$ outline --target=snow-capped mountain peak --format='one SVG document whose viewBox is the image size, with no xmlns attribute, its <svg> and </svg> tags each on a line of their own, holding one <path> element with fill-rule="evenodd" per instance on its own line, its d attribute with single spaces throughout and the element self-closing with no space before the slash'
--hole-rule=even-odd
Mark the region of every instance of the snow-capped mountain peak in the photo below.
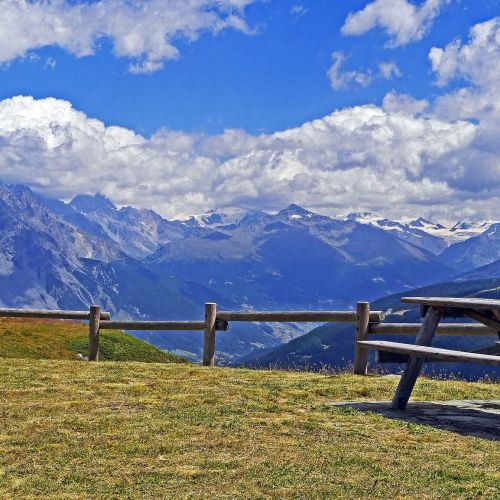
<svg viewBox="0 0 500 500">
<path fill-rule="evenodd" d="M 368 224 L 378 228 L 394 232 L 399 232 L 401 238 L 404 235 L 403 239 L 411 240 L 414 237 L 420 238 L 427 235 L 439 240 L 443 243 L 437 245 L 437 247 L 428 249 L 436 253 L 442 251 L 445 247 L 481 234 L 488 230 L 496 222 L 491 220 L 481 221 L 461 221 L 451 227 L 447 227 L 442 224 L 431 221 L 422 217 L 414 218 L 403 218 L 399 220 L 393 220 L 382 217 L 372 212 L 354 212 L 344 216 L 339 217 L 336 219 L 347 221 L 354 221 L 363 224 Z M 405 236 L 411 234 L 411 238 Z"/>
<path fill-rule="evenodd" d="M 185 223 L 192 226 L 203 227 L 219 227 L 238 223 L 248 214 L 247 210 L 236 208 L 226 208 L 222 209 L 212 209 L 203 214 L 191 216 Z"/>
<path fill-rule="evenodd" d="M 350 221 L 355 221 L 361 223 L 376 223 L 382 219 L 378 214 L 368 211 L 363 212 L 352 212 L 346 215 L 337 217 L 339 220 Z"/>
<path fill-rule="evenodd" d="M 483 221 L 460 221 L 455 224 L 451 229 L 452 232 L 456 232 L 467 231 L 472 232 L 481 233 L 485 231 L 492 225 L 498 223 L 497 221 L 489 220 Z"/>
<path fill-rule="evenodd" d="M 291 204 L 286 208 L 282 210 L 278 213 L 278 216 L 285 217 L 293 220 L 296 219 L 306 219 L 311 218 L 317 214 L 315 214 L 295 204 Z"/>
<path fill-rule="evenodd" d="M 460 221 L 452 227 L 449 231 L 451 236 L 450 241 L 454 243 L 458 242 L 465 241 L 473 237 L 479 236 L 489 230 L 493 225 L 498 224 L 498 221 L 486 220 L 484 221 Z"/>
<path fill-rule="evenodd" d="M 441 224 L 433 222 L 421 217 L 417 218 L 406 223 L 411 227 L 419 228 L 423 230 L 432 231 L 446 229 L 446 227 Z"/>
</svg>

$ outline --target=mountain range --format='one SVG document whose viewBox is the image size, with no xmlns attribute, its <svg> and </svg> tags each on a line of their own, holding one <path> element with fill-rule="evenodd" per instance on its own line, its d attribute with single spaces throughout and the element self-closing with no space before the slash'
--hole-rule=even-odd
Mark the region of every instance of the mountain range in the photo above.
<svg viewBox="0 0 500 500">
<path fill-rule="evenodd" d="M 26 186 L 14 186 L 0 183 L 0 305 L 7 307 L 83 308 L 95 302 L 111 312 L 115 319 L 197 319 L 203 316 L 203 302 L 213 301 L 227 309 L 351 309 L 358 300 L 371 300 L 435 283 L 450 281 L 458 283 L 491 277 L 500 270 L 500 224 L 493 221 L 460 222 L 450 228 L 419 218 L 397 221 L 366 213 L 328 218 L 293 204 L 277 213 L 240 210 L 215 210 L 183 220 L 167 220 L 151 210 L 116 206 L 102 195 L 80 195 L 67 202 L 41 196 Z M 276 348 L 307 331 L 304 325 L 239 324 L 233 326 L 230 333 L 218 335 L 219 357 L 230 363 L 251 355 L 255 350 Z M 142 332 L 138 335 L 163 348 L 198 360 L 201 350 L 201 335 L 174 332 L 150 333 Z"/>
</svg>

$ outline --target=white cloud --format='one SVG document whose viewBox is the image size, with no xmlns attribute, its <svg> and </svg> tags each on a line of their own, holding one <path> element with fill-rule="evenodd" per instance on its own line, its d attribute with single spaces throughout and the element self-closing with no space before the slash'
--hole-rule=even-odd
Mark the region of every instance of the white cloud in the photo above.
<svg viewBox="0 0 500 500">
<path fill-rule="evenodd" d="M 378 64 L 378 71 L 374 72 L 370 69 L 364 71 L 358 70 L 342 70 L 343 65 L 347 59 L 346 55 L 340 51 L 332 52 L 332 64 L 327 73 L 332 88 L 339 90 L 348 88 L 352 85 L 358 85 L 362 87 L 367 87 L 375 80 L 380 78 L 388 80 L 402 75 L 400 68 L 392 61 L 382 62 Z"/>
<path fill-rule="evenodd" d="M 240 130 L 228 130 L 216 136 L 161 130 L 149 139 L 121 127 L 107 127 L 101 122 L 73 109 L 70 103 L 56 99 L 36 100 L 30 97 L 17 97 L 0 101 L 0 180 L 26 183 L 48 195 L 69 198 L 78 193 L 102 192 L 118 203 L 154 208 L 169 217 L 198 213 L 215 206 L 279 209 L 292 202 L 327 213 L 368 209 L 399 217 L 416 214 L 454 219 L 465 216 L 498 218 L 500 198 L 500 91 L 496 83 L 496 75 L 500 74 L 500 21 L 495 19 L 475 26 L 467 42 L 455 42 L 430 54 L 437 80 L 442 86 L 457 78 L 464 83 L 462 88 L 446 91 L 433 103 L 392 92 L 386 95 L 382 106 L 368 105 L 342 109 L 295 128 L 270 134 L 252 135 Z"/>
<path fill-rule="evenodd" d="M 384 96 L 382 107 L 386 112 L 393 113 L 400 113 L 412 115 L 421 114 L 428 108 L 429 104 L 427 100 L 418 100 L 407 94 L 398 94 L 392 91 Z"/>
<path fill-rule="evenodd" d="M 56 66 L 56 61 L 54 58 L 50 57 L 48 57 L 45 62 L 44 67 L 44 69 L 54 69 Z"/>
<path fill-rule="evenodd" d="M 341 30 L 344 35 L 358 36 L 378 27 L 384 30 L 390 37 L 389 47 L 401 46 L 413 41 L 420 40 L 426 33 L 443 6 L 449 0 L 426 0 L 418 6 L 414 5 L 407 0 L 375 0 L 367 5 L 360 11 L 350 13 Z"/>
<path fill-rule="evenodd" d="M 464 44 L 459 40 L 455 40 L 444 48 L 433 47 L 428 55 L 437 78 L 436 83 L 443 88 L 455 79 L 463 85 L 456 90 L 444 94 L 437 99 L 435 108 L 438 115 L 448 120 L 467 119 L 481 120 L 485 124 L 500 121 L 500 88 L 498 84 L 498 76 L 500 72 L 500 16 L 490 20 L 476 25 L 471 29 L 468 42 Z"/>
<path fill-rule="evenodd" d="M 389 206 L 398 215 L 414 211 L 417 204 L 419 213 L 428 213 L 427 205 L 434 204 L 443 212 L 451 209 L 461 193 L 449 186 L 448 177 L 457 173 L 442 174 L 443 163 L 465 148 L 474 139 L 476 126 L 464 122 L 450 123 L 433 118 L 416 117 L 400 112 L 389 112 L 372 105 L 344 109 L 296 128 L 272 134 L 256 136 L 232 129 L 214 137 L 162 130 L 149 139 L 121 127 L 110 127 L 73 109 L 70 103 L 55 99 L 35 100 L 29 97 L 17 97 L 0 102 L 0 170 L 3 181 L 26 183 L 47 194 L 68 199 L 77 193 L 102 192 L 118 203 L 154 208 L 167 216 L 181 216 L 203 211 L 214 206 L 239 206 L 273 209 L 295 202 L 332 213 L 362 207 L 386 211 Z"/>
<path fill-rule="evenodd" d="M 364 72 L 358 70 L 342 71 L 342 67 L 347 58 L 342 52 L 337 51 L 332 53 L 332 64 L 327 73 L 332 87 L 337 90 L 346 88 L 352 83 L 357 84 L 363 87 L 367 87 L 373 81 L 373 76 L 370 71 Z"/>
<path fill-rule="evenodd" d="M 455 40 L 444 48 L 433 47 L 429 54 L 429 58 L 438 78 L 437 83 L 443 87 L 455 78 L 462 78 L 476 86 L 492 88 L 497 86 L 500 66 L 500 16 L 479 24 L 471 28 L 468 43 L 464 45 L 460 40 Z"/>
<path fill-rule="evenodd" d="M 500 75 L 500 17 L 475 25 L 470 31 L 468 43 L 455 40 L 444 48 L 433 48 L 428 55 L 437 77 L 437 84 L 443 87 L 456 78 L 464 86 L 438 97 L 434 108 L 435 114 L 445 120 L 473 119 L 478 125 L 474 140 L 467 149 L 450 159 L 448 168 L 460 173 L 449 183 L 458 188 L 470 191 L 489 198 L 488 192 L 494 193 L 500 184 L 500 142 L 497 137 L 500 126 L 500 88 L 498 84 L 498 75 Z"/>
<path fill-rule="evenodd" d="M 381 77 L 387 80 L 393 79 L 393 78 L 402 76 L 402 72 L 394 61 L 387 61 L 381 62 L 378 66 Z"/>
<path fill-rule="evenodd" d="M 113 44 L 113 51 L 116 56 L 131 59 L 130 70 L 136 73 L 148 73 L 162 69 L 164 61 L 179 58 L 179 52 L 175 45 L 175 40 L 181 37 L 191 41 L 195 40 L 204 32 L 217 33 L 228 28 L 249 32 L 244 16 L 245 8 L 256 0 L 146 0 L 139 2 L 131 2 L 127 0 L 101 0 L 90 3 L 71 2 L 67 0 L 0 0 L 0 62 L 7 63 L 43 46 L 57 46 L 79 57 L 93 55 L 101 38 L 109 38 Z"/>
<path fill-rule="evenodd" d="M 296 20 L 304 16 L 308 11 L 303 5 L 297 4 L 298 5 L 293 5 L 290 10 L 290 14 L 293 16 L 294 20 Z"/>
</svg>

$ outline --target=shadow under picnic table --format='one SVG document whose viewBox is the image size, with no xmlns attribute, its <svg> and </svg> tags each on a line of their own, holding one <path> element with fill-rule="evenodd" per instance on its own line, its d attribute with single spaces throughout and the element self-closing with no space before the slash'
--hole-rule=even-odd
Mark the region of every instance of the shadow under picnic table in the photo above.
<svg viewBox="0 0 500 500">
<path fill-rule="evenodd" d="M 357 402 L 335 403 L 335 407 L 351 408 L 360 412 L 367 412 L 380 414 L 387 418 L 431 426 L 466 436 L 472 436 L 490 440 L 500 441 L 500 400 L 490 401 L 468 400 L 458 401 L 428 402 L 409 401 L 406 410 L 394 410 L 390 408 L 390 402 Z"/>
</svg>

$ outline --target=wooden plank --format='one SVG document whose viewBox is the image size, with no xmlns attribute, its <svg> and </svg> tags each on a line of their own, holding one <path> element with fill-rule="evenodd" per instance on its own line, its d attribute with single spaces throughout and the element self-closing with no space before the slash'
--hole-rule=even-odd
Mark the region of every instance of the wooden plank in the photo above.
<svg viewBox="0 0 500 500">
<path fill-rule="evenodd" d="M 363 341 L 358 343 L 366 349 L 376 349 L 394 353 L 405 354 L 425 360 L 438 360 L 452 362 L 471 362 L 490 365 L 500 365 L 500 356 L 460 351 L 445 349 L 434 347 L 383 341 Z"/>
<path fill-rule="evenodd" d="M 358 341 L 363 341 L 368 339 L 368 334 L 370 310 L 370 304 L 367 302 L 357 302 L 357 314 L 355 336 L 356 342 L 355 346 L 354 365 L 354 374 L 366 375 L 368 368 L 368 351 L 358 347 Z"/>
<path fill-rule="evenodd" d="M 355 323 L 357 315 L 356 311 L 219 311 L 217 315 L 218 319 L 230 321 L 267 322 L 350 322 Z M 383 321 L 386 315 L 381 311 L 372 311 L 370 314 L 370 321 Z"/>
<path fill-rule="evenodd" d="M 204 321 L 101 321 L 100 326 L 101 330 L 159 330 L 191 330 L 195 331 L 204 329 Z"/>
<path fill-rule="evenodd" d="M 10 317 L 50 319 L 62 319 L 85 320 L 89 320 L 89 311 L 73 311 L 51 310 L 20 309 L 4 308 L 0 308 L 0 317 Z M 110 320 L 110 312 L 100 312 L 102 319 Z"/>
<path fill-rule="evenodd" d="M 487 315 L 480 312 L 475 311 L 471 310 L 468 310 L 464 312 L 467 316 L 491 328 L 496 330 L 496 332 L 500 332 L 500 321 Z"/>
<path fill-rule="evenodd" d="M 204 321 L 101 321 L 100 326 L 101 330 L 155 330 L 159 331 L 164 330 L 195 331 L 204 329 Z"/>
<path fill-rule="evenodd" d="M 473 352 L 477 354 L 500 355 L 500 342 L 496 342 L 491 346 L 490 346 L 474 351 Z"/>
<path fill-rule="evenodd" d="M 88 357 L 89 361 L 98 361 L 99 355 L 99 340 L 100 318 L 100 307 L 94 305 L 90 306 L 89 317 L 89 350 Z"/>
<path fill-rule="evenodd" d="M 423 365 L 424 359 L 415 356 L 411 356 L 406 365 L 405 370 L 401 378 L 392 401 L 391 407 L 394 409 L 405 409 L 410 396 Z M 420 346 L 429 346 L 431 343 L 441 318 L 441 313 L 431 306 L 427 312 L 416 340 L 415 345 Z"/>
<path fill-rule="evenodd" d="M 101 321 L 100 326 L 101 330 L 128 330 L 169 331 L 167 330 L 176 331 L 199 331 L 204 330 L 205 323 L 202 321 Z M 228 331 L 229 327 L 228 323 L 222 320 L 216 320 L 216 331 Z"/>
<path fill-rule="evenodd" d="M 205 314 L 204 337 L 203 364 L 205 366 L 215 366 L 216 331 L 217 308 L 215 303 L 207 303 L 205 306 Z"/>
<path fill-rule="evenodd" d="M 441 323 L 436 330 L 436 335 L 443 336 L 498 336 L 497 331 L 482 324 L 472 323 Z M 369 327 L 369 335 L 409 335 L 414 336 L 418 334 L 421 326 L 421 323 L 371 323 Z"/>
<path fill-rule="evenodd" d="M 391 352 L 380 350 L 376 350 L 375 359 L 377 364 L 403 364 L 408 362 L 409 356 L 410 355 Z M 500 342 L 497 342 L 491 346 L 472 351 L 473 353 L 477 354 L 500 355 Z M 445 360 L 435 359 L 434 358 L 433 362 L 446 362 Z"/>
<path fill-rule="evenodd" d="M 496 310 L 500 311 L 500 300 L 477 298 L 464 298 L 442 297 L 402 297 L 400 301 L 404 303 L 425 305 L 439 307 L 451 307 L 465 309 L 481 309 Z"/>
</svg>

